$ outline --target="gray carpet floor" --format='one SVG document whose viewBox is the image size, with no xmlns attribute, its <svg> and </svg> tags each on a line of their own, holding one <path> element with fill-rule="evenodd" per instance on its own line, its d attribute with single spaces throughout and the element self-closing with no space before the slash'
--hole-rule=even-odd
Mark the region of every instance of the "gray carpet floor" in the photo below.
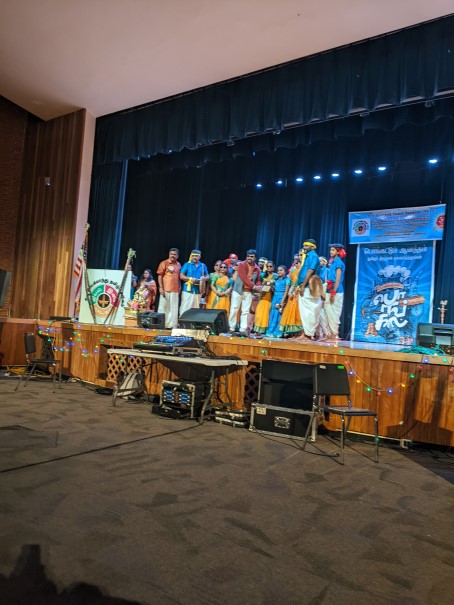
<svg viewBox="0 0 454 605">
<path fill-rule="evenodd" d="M 242 429 L 206 421 L 202 426 L 191 420 L 172 420 L 150 414 L 150 405 L 122 401 L 112 408 L 110 397 L 100 395 L 78 383 L 66 383 L 53 394 L 51 385 L 40 380 L 15 393 L 13 380 L 0 380 L 0 603 L 109 603 L 134 602 L 152 605 L 296 604 L 301 605 L 451 605 L 454 592 L 454 487 L 449 481 L 396 447 L 381 447 L 379 464 L 374 463 L 371 443 L 351 441 L 342 467 L 332 454 L 338 452 L 338 440 L 322 435 L 303 453 L 300 441 L 265 436 Z M 93 592 L 80 602 L 64 597 L 82 583 Z"/>
</svg>

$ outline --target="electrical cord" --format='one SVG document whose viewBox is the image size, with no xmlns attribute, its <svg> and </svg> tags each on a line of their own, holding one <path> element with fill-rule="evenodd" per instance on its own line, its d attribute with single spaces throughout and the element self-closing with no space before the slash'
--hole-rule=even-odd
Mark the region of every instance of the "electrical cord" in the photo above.
<svg viewBox="0 0 454 605">
<path fill-rule="evenodd" d="M 142 442 L 161 437 L 183 432 L 197 428 L 203 425 L 197 424 L 182 429 L 173 431 L 170 431 L 156 435 L 148 436 L 136 439 L 91 449 L 76 453 L 27 464 L 6 469 L 0 470 L 0 474 L 5 474 L 14 471 L 29 468 L 63 460 L 80 457 L 84 455 L 108 450 L 136 443 Z"/>
</svg>

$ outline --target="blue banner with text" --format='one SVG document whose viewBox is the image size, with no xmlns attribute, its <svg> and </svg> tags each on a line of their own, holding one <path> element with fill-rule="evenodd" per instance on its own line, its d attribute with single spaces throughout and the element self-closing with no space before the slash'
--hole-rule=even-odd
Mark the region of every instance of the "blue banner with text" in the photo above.
<svg viewBox="0 0 454 605">
<path fill-rule="evenodd" d="M 349 240 L 351 244 L 357 243 L 361 244 L 383 242 L 397 242 L 431 240 L 442 240 L 444 231 L 446 204 L 438 204 L 438 205 L 409 208 L 403 208 L 349 213 Z"/>
<path fill-rule="evenodd" d="M 353 319 L 352 340 L 357 341 L 393 344 L 407 346 L 415 345 L 417 323 L 431 323 L 432 316 L 435 242 L 418 241 L 405 244 L 375 244 L 358 246 L 357 265 L 357 277 L 355 289 L 355 302 Z"/>
</svg>

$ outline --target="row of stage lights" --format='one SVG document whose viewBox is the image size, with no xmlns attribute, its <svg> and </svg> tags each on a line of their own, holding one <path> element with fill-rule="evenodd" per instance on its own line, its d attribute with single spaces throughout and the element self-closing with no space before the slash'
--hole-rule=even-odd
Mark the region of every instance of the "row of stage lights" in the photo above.
<svg viewBox="0 0 454 605">
<path fill-rule="evenodd" d="M 313 181 L 318 182 L 323 180 L 324 176 L 321 174 L 315 174 L 313 177 L 306 179 L 308 181 Z M 353 176 L 359 177 L 364 174 L 365 174 L 365 170 L 361 168 L 357 168 L 352 171 Z M 337 180 L 342 176 L 342 172 L 333 172 L 327 177 L 333 180 Z M 388 169 L 388 167 L 384 165 L 381 165 L 376 168 L 376 172 L 380 174 L 385 173 Z M 431 158 L 426 162 L 430 166 L 436 166 L 439 162 L 439 158 Z M 275 182 L 275 186 L 281 187 L 287 185 L 287 179 L 280 179 Z M 294 179 L 294 181 L 297 185 L 301 185 L 305 182 L 305 177 L 299 176 Z M 263 189 L 265 185 L 259 181 L 256 185 L 256 189 Z"/>
</svg>

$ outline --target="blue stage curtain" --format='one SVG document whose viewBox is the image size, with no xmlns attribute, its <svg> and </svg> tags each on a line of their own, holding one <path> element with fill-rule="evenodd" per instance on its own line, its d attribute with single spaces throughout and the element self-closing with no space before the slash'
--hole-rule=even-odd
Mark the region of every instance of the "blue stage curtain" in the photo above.
<svg viewBox="0 0 454 605">
<path fill-rule="evenodd" d="M 434 299 L 434 307 L 433 320 L 436 324 L 440 322 L 440 314 L 439 309 L 441 300 L 448 300 L 445 317 L 445 323 L 454 324 L 454 272 L 453 268 L 454 250 L 454 167 L 450 165 L 445 169 L 442 181 L 441 194 L 441 200 L 447 204 L 446 220 L 445 225 L 445 236 L 442 242 L 437 243 L 437 264 L 435 272 L 436 276 Z"/>
<path fill-rule="evenodd" d="M 411 102 L 432 99 L 454 89 L 454 16 L 449 16 L 439 20 L 427 23 L 392 34 L 305 58 L 255 74 L 212 86 L 150 105 L 103 117 L 97 120 L 95 163 L 102 164 L 195 148 L 272 131 L 280 131 L 291 125 L 303 125 L 399 105 Z"/>
<path fill-rule="evenodd" d="M 123 228 L 124 205 L 128 168 L 128 161 L 93 167 L 88 221 L 90 225 L 90 241 L 88 249 L 88 262 L 90 267 L 97 268 L 123 268 L 124 264 L 120 260 L 120 247 Z"/>
<path fill-rule="evenodd" d="M 309 237 L 317 240 L 319 253 L 327 257 L 329 244 L 336 240 L 348 244 L 348 211 L 432 205 L 442 201 L 448 204 L 446 239 L 437 251 L 437 264 L 445 273 L 436 272 L 436 293 L 443 285 L 444 297 L 454 301 L 454 283 L 447 278 L 446 271 L 452 252 L 452 220 L 454 199 L 448 185 L 452 179 L 452 169 L 448 169 L 453 155 L 454 121 L 446 118 L 428 126 L 406 125 L 390 133 L 375 131 L 361 137 L 345 137 L 337 141 L 322 141 L 293 149 L 279 149 L 273 153 L 261 151 L 247 157 L 195 167 L 166 170 L 166 158 L 130 162 L 125 207 L 122 243 L 123 254 L 130 246 L 137 250 L 139 267 L 151 266 L 154 271 L 171 246 L 180 247 L 183 263 L 193 247 L 201 248 L 204 262 L 211 268 L 215 260 L 225 258 L 232 251 L 243 257 L 247 248 L 253 248 L 277 263 L 288 265 L 304 239 Z M 345 336 L 350 332 L 356 264 L 356 246 L 348 246 L 345 305 L 341 333 Z M 304 170 L 305 182 L 300 186 L 290 177 L 280 187 L 275 184 L 277 179 L 295 175 Z M 426 163 L 429 156 L 443 152 L 446 158 L 442 165 L 431 166 Z M 358 179 L 351 173 L 356 166 L 374 168 Z M 340 170 L 342 175 L 339 181 L 332 180 L 328 171 L 334 168 Z M 386 174 L 378 174 L 375 167 L 386 160 L 388 167 Z M 311 178 L 317 169 L 323 173 L 322 182 L 316 182 Z M 434 318 L 438 317 L 437 307 L 439 302 L 437 293 L 434 300 Z M 257 182 L 263 182 L 263 189 L 255 188 Z"/>
</svg>

